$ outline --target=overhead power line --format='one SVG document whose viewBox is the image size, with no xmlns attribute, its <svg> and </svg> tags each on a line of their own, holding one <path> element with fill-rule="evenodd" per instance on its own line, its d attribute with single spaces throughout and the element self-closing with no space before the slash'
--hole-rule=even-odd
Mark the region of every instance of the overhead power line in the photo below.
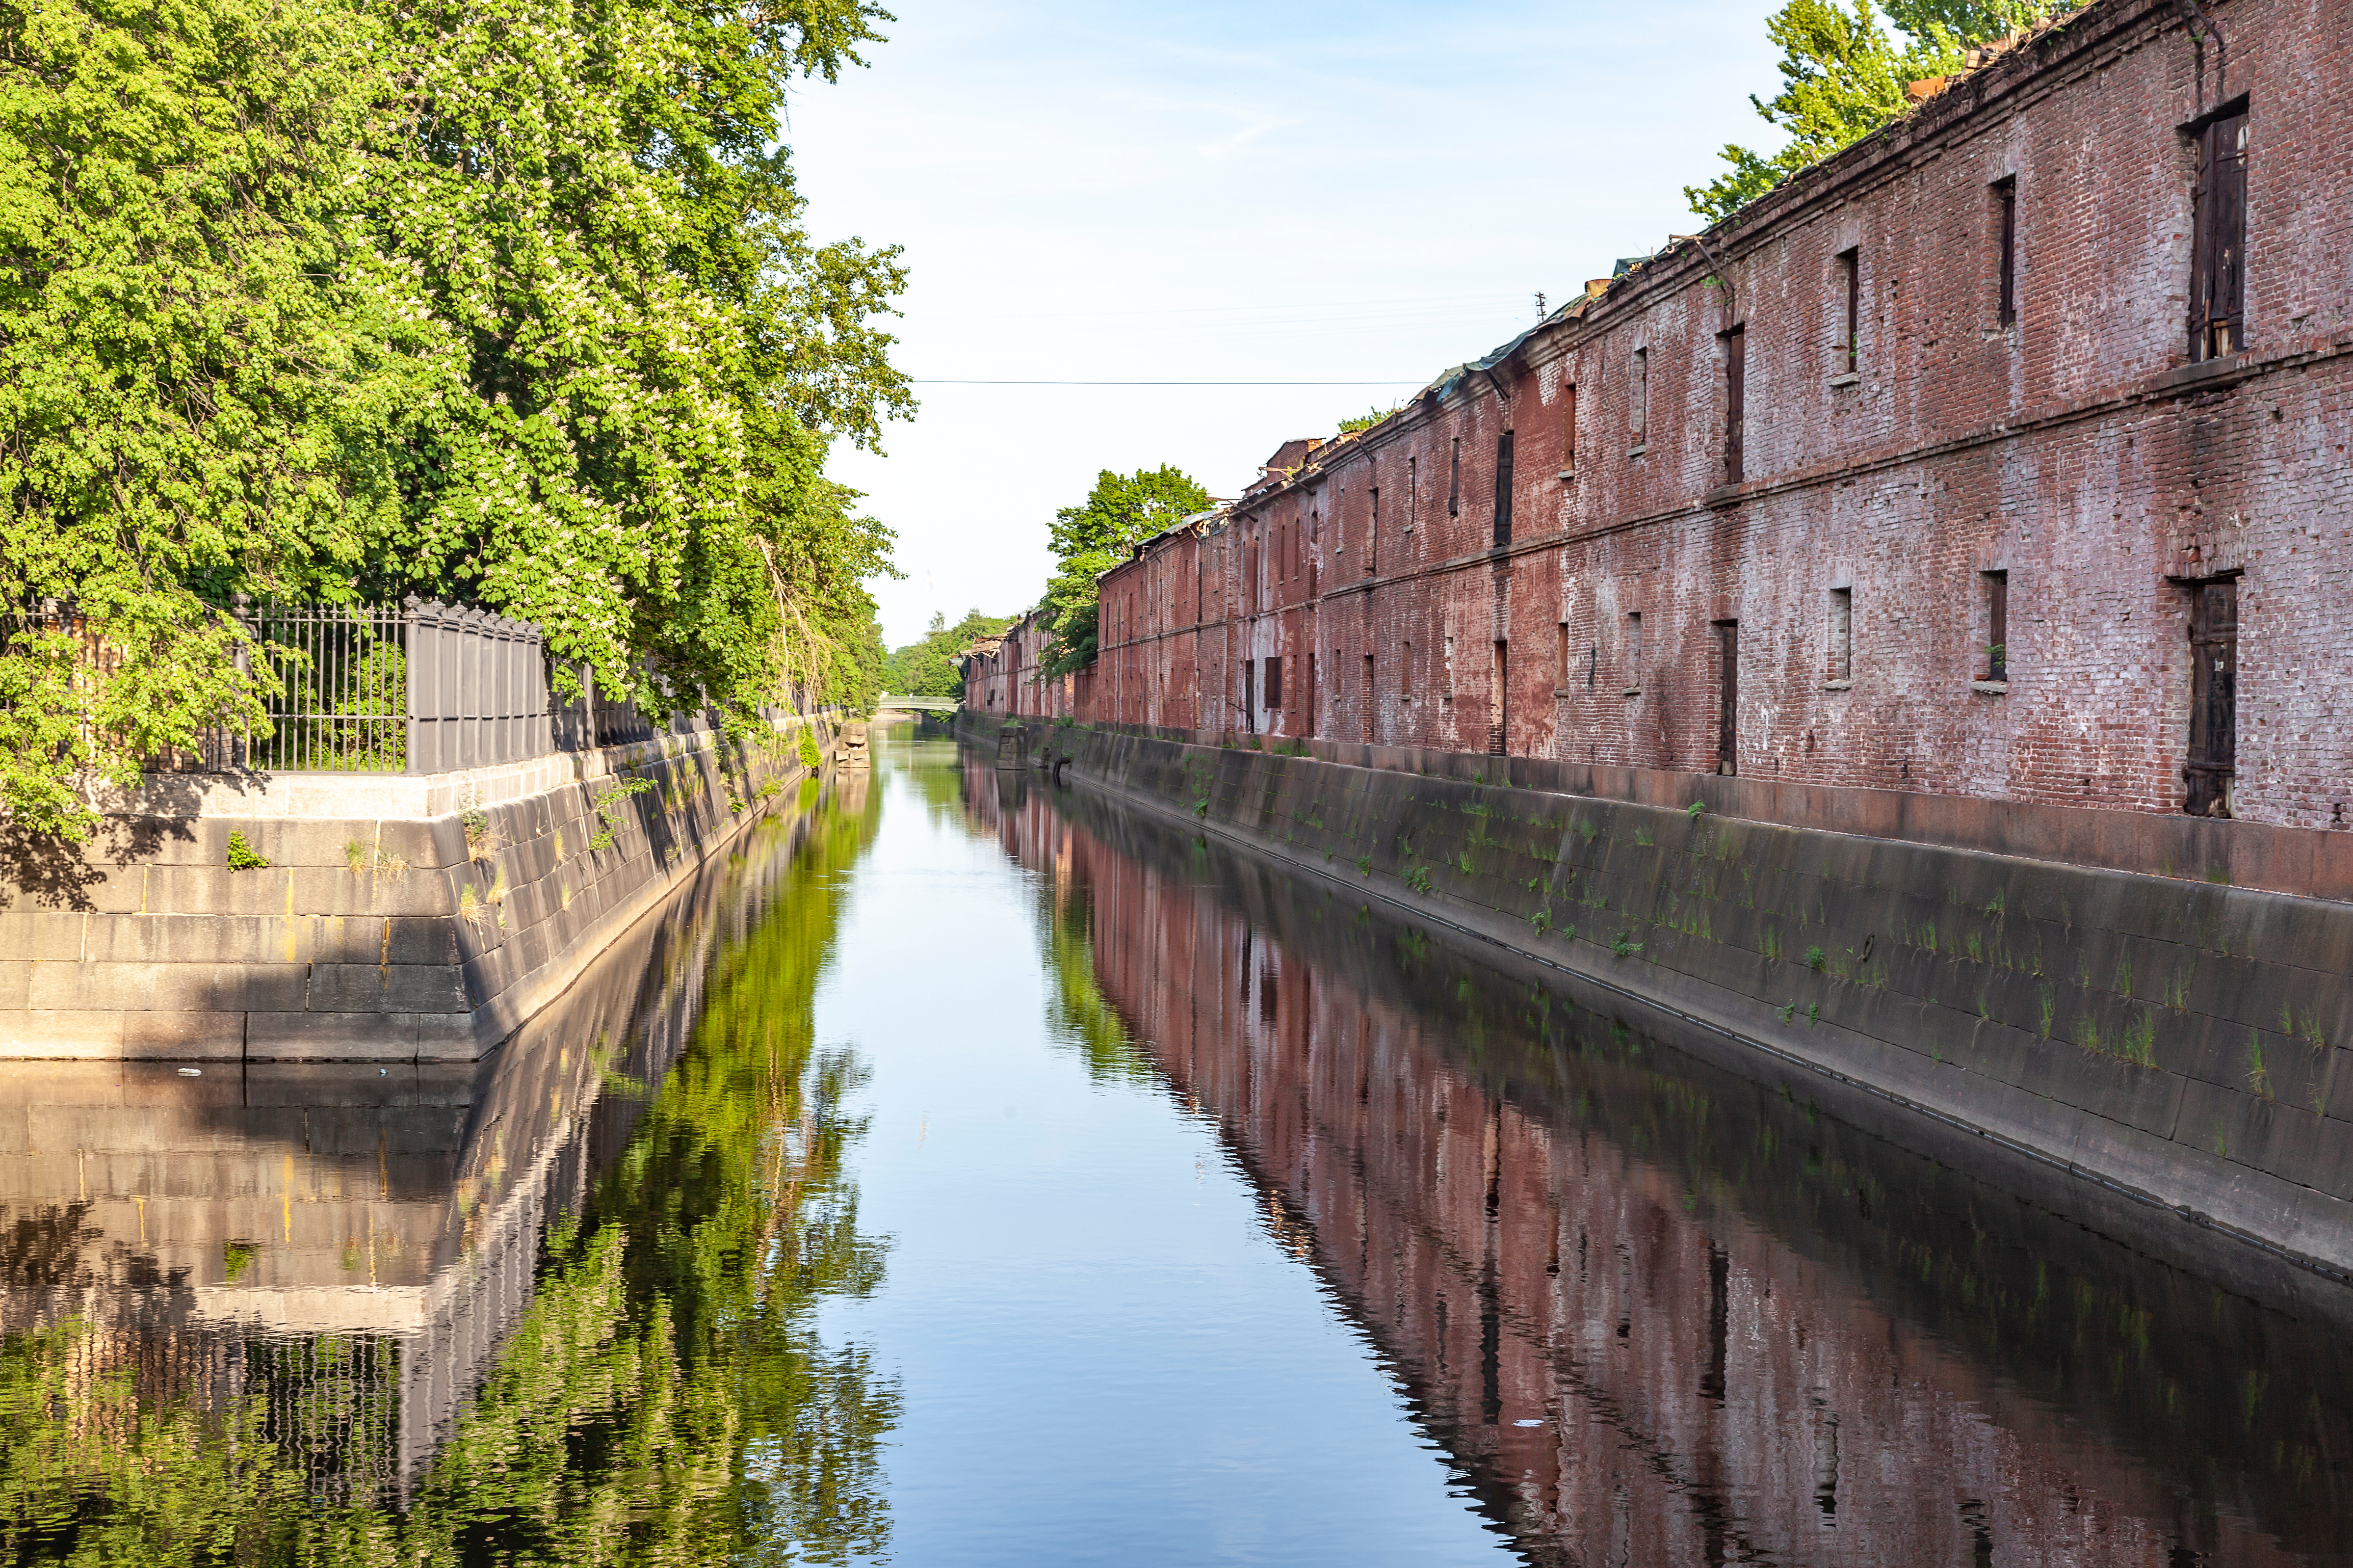
<svg viewBox="0 0 2353 1568">
<path fill-rule="evenodd" d="M 1427 384 L 1428 377 L 1381 381 L 1151 381 L 967 379 L 911 378 L 912 384 L 997 385 L 1100 387 L 1207 387 L 1416 386 Z"/>
</svg>

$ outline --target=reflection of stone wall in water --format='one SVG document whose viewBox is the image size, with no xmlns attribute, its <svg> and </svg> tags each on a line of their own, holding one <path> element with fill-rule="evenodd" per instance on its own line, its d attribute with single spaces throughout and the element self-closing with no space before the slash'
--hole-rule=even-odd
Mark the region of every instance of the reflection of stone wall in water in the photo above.
<svg viewBox="0 0 2353 1568">
<path fill-rule="evenodd" d="M 157 1063 L 20 1063 L 0 1083 L 0 1331 L 16 1338 L 78 1319 L 86 1324 L 66 1353 L 79 1384 L 128 1375 L 136 1409 L 153 1411 L 183 1398 L 215 1413 L 259 1401 L 266 1430 L 322 1484 L 412 1477 L 441 1444 L 533 1296 L 543 1227 L 555 1215 L 579 1213 L 596 1171 L 624 1149 L 646 1100 L 627 1086 L 659 1084 L 687 1042 L 717 953 L 757 922 L 816 804 L 812 786 L 789 819 L 756 827 L 667 907 L 601 955 L 568 993 L 479 1067 L 309 1063 L 182 1070 Z M 863 777 L 844 793 L 863 802 Z"/>
<path fill-rule="evenodd" d="M 999 782 L 980 758 L 967 763 L 967 799 L 1013 855 L 1083 889 L 1099 984 L 1182 1095 L 1214 1114 L 1267 1198 L 1270 1228 L 1313 1260 L 1406 1374 L 1416 1405 L 1536 1561 L 1971 1563 L 1989 1541 L 2001 1562 L 2165 1562 L 2177 1546 L 2241 1563 L 2288 1562 L 2266 1531 L 2295 1545 L 2337 1544 L 2346 1509 L 2309 1411 L 2353 1404 L 2324 1331 L 2309 1331 L 1783 1097 L 1778 1085 L 1737 1079 L 1577 1008 L 1571 995 L 1461 960 L 1341 900 L 1071 795 Z M 2245 1474 L 2207 1449 L 2216 1415 L 2247 1421 Z M 1205 868 L 1240 895 L 1200 891 Z M 2262 1399 L 2263 1379 L 2296 1385 Z"/>
</svg>

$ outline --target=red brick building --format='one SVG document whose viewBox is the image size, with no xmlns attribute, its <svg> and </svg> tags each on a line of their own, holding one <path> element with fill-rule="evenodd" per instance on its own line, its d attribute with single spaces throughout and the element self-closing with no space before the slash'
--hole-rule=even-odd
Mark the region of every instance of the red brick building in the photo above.
<svg viewBox="0 0 2353 1568">
<path fill-rule="evenodd" d="M 1372 429 L 1278 451 L 1258 484 L 1215 516 L 1155 539 L 1102 584 L 1102 656 L 1085 688 L 986 654 L 968 661 L 971 704 L 1233 735 L 1301 736 L 2046 803 L 2192 812 L 2305 826 L 2345 826 L 2353 809 L 2353 721 L 2341 700 L 2353 651 L 2353 109 L 2337 85 L 2353 64 L 2353 35 L 2321 0 L 2227 0 L 2200 23 L 2173 0 L 2101 0 L 1932 85 L 1914 111 L 1711 229 L 1622 272 L 1484 359 L 1454 369 Z"/>
</svg>

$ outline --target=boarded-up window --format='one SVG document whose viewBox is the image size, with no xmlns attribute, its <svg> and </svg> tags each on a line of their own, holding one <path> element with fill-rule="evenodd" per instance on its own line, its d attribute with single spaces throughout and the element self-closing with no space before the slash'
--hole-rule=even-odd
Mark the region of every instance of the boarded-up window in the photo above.
<svg viewBox="0 0 2353 1568">
<path fill-rule="evenodd" d="M 1982 574 L 1986 602 L 1988 637 L 1985 660 L 1986 680 L 2005 683 L 2009 678 L 2009 650 L 2007 641 L 2007 571 L 1993 571 Z"/>
<path fill-rule="evenodd" d="M 2192 815 L 2221 817 L 2232 816 L 2232 787 L 2235 773 L 2236 580 L 2194 584 L 2189 633 L 2192 675 L 2189 745 L 2185 774 L 2188 784 L 2187 811 Z"/>
<path fill-rule="evenodd" d="M 1743 456 L 1745 405 L 1745 327 L 1736 327 L 1723 335 L 1727 398 L 1726 406 L 1725 482 L 1739 483 L 1743 477 Z"/>
<path fill-rule="evenodd" d="M 2192 359 L 2200 361 L 2236 353 L 2244 342 L 2242 317 L 2247 132 L 2247 115 L 2243 108 L 2209 122 L 2199 133 L 2199 177 L 2195 194 L 2190 332 Z"/>
<path fill-rule="evenodd" d="M 1282 703 L 1282 659 L 1279 657 L 1271 657 L 1264 661 L 1264 683 L 1263 706 L 1271 711 L 1281 710 Z"/>
<path fill-rule="evenodd" d="M 1991 188 L 1995 198 L 1998 233 L 1997 271 L 1998 316 L 2000 325 L 2006 327 L 2015 323 L 2017 312 L 2016 266 L 2017 213 L 2017 183 L 2014 175 L 1996 182 Z"/>
<path fill-rule="evenodd" d="M 1494 483 L 1495 487 L 1493 542 L 1496 548 L 1509 545 L 1512 536 L 1513 459 L 1514 433 L 1506 430 L 1498 437 Z"/>
<path fill-rule="evenodd" d="M 1859 371 L 1859 330 L 1860 308 L 1859 249 L 1851 248 L 1836 258 L 1840 296 L 1840 329 L 1833 356 L 1834 374 L 1853 374 Z"/>
</svg>

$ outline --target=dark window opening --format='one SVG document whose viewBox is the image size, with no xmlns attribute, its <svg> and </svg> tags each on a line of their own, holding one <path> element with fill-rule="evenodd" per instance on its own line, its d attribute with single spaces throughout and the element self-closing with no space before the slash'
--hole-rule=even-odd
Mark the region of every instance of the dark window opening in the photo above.
<svg viewBox="0 0 2353 1568">
<path fill-rule="evenodd" d="M 2016 206 L 2017 183 L 2014 175 L 1997 182 L 1991 188 L 1996 198 L 1999 243 L 1997 268 L 1999 324 L 2006 328 L 2016 321 Z"/>
<path fill-rule="evenodd" d="M 2184 772 L 2188 784 L 2186 810 L 2193 816 L 2228 817 L 2233 815 L 2232 798 L 2235 770 L 2236 649 L 2238 623 L 2235 578 L 2191 584 L 2192 608 L 2189 630 L 2192 678 L 2189 757 Z"/>
<path fill-rule="evenodd" d="M 1987 613 L 1986 680 L 2005 683 L 2009 678 L 2009 651 L 2007 645 L 2007 571 L 1994 571 L 1982 574 Z"/>
<path fill-rule="evenodd" d="M 1377 550 L 1380 492 L 1378 487 L 1368 487 L 1368 511 L 1365 553 L 1365 575 L 1376 575 Z"/>
<path fill-rule="evenodd" d="M 1312 650 L 1306 654 L 1305 685 L 1303 695 L 1306 709 L 1303 733 L 1311 738 L 1317 734 L 1316 721 L 1318 704 L 1318 691 L 1316 680 L 1316 657 Z"/>
<path fill-rule="evenodd" d="M 1448 514 L 1451 518 L 1459 514 L 1460 487 L 1460 437 L 1454 437 L 1451 443 L 1450 475 Z"/>
<path fill-rule="evenodd" d="M 1563 388 L 1563 424 L 1564 440 L 1561 468 L 1565 473 L 1574 473 L 1576 464 L 1577 390 L 1575 383 L 1566 383 Z"/>
<path fill-rule="evenodd" d="M 1830 652 L 1829 679 L 1837 681 L 1851 681 L 1852 678 L 1852 590 L 1849 588 L 1831 589 L 1831 598 Z"/>
<path fill-rule="evenodd" d="M 2193 270 L 2191 292 L 2190 355 L 2195 362 L 2232 354 L 2244 345 L 2242 311 L 2246 171 L 2247 120 L 2244 107 L 2211 121 L 2199 133 L 2199 175 L 2194 198 Z"/>
<path fill-rule="evenodd" d="M 1842 330 L 1834 357 L 1836 374 L 1853 374 L 1859 371 L 1859 331 L 1860 300 L 1859 248 L 1852 248 L 1838 255 L 1837 262 L 1842 298 Z"/>
<path fill-rule="evenodd" d="M 1496 549 L 1508 545 L 1512 537 L 1513 468 L 1513 432 L 1506 430 L 1500 435 L 1497 441 L 1493 542 Z"/>
<path fill-rule="evenodd" d="M 1264 661 L 1264 683 L 1263 706 L 1270 711 L 1281 710 L 1282 703 L 1282 659 L 1279 657 L 1271 657 Z"/>
<path fill-rule="evenodd" d="M 1568 685 L 1570 675 L 1570 656 L 1569 624 L 1566 619 L 1556 623 L 1556 687 L 1564 689 Z"/>
<path fill-rule="evenodd" d="M 1627 683 L 1630 691 L 1640 690 L 1641 677 L 1642 642 L 1642 616 L 1639 611 L 1628 614 L 1628 644 Z"/>
<path fill-rule="evenodd" d="M 1255 687 L 1257 672 L 1255 660 L 1245 660 L 1243 666 L 1243 707 L 1248 731 L 1252 733 L 1256 732 L 1256 707 L 1250 700 Z"/>
<path fill-rule="evenodd" d="M 1735 327 L 1722 336 L 1726 382 L 1726 408 L 1725 474 L 1725 483 L 1739 483 L 1743 477 L 1745 374 L 1745 327 Z"/>
</svg>

